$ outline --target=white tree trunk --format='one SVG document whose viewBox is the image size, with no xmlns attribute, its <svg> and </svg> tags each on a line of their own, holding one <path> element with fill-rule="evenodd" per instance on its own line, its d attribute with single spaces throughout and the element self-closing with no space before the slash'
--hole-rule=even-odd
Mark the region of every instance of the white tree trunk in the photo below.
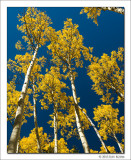
<svg viewBox="0 0 131 160">
<path fill-rule="evenodd" d="M 115 88 L 112 84 L 111 86 L 112 90 L 114 90 L 117 94 L 118 96 L 124 100 L 124 94 L 122 94 L 117 88 L 116 90 L 116 86 Z"/>
<path fill-rule="evenodd" d="M 39 134 L 38 131 L 37 118 L 36 105 L 35 91 L 34 80 L 33 81 L 33 96 L 34 110 L 34 120 L 35 128 L 37 143 L 37 147 L 38 153 L 42 153 L 41 149 L 40 140 Z"/>
<path fill-rule="evenodd" d="M 102 139 L 102 138 L 97 129 L 95 126 L 95 125 L 89 117 L 83 110 L 80 106 L 78 106 L 79 108 L 82 112 L 87 118 L 91 125 L 94 129 L 100 141 L 107 153 L 110 153 L 105 144 L 103 140 Z"/>
<path fill-rule="evenodd" d="M 106 11 L 107 10 L 112 11 L 117 13 L 125 15 L 124 14 L 124 9 L 120 7 L 99 7 L 103 10 Z"/>
<path fill-rule="evenodd" d="M 37 47 L 35 49 L 34 55 L 31 62 L 26 74 L 24 83 L 22 89 L 20 97 L 18 103 L 18 107 L 16 113 L 16 115 L 13 128 L 9 142 L 8 148 L 7 151 L 9 153 L 16 153 L 17 142 L 20 134 L 21 126 L 22 121 L 23 113 L 24 100 L 27 92 L 29 81 L 29 79 L 33 66 L 36 59 L 37 54 L 38 50 L 38 44 Z"/>
<path fill-rule="evenodd" d="M 54 105 L 54 143 L 55 141 L 54 149 L 54 153 L 58 153 L 58 147 L 57 134 L 57 111 Z"/>
<path fill-rule="evenodd" d="M 89 146 L 87 141 L 83 130 L 82 131 L 82 126 L 81 125 L 79 112 L 77 98 L 76 91 L 75 87 L 74 80 L 71 68 L 69 68 L 70 70 L 70 77 L 72 92 L 75 105 L 74 110 L 75 108 L 76 123 L 80 139 L 81 139 L 82 145 L 85 153 L 90 153 L 90 151 Z"/>
<path fill-rule="evenodd" d="M 19 153 L 19 148 L 20 136 L 17 142 L 16 154 L 17 153 Z"/>
<path fill-rule="evenodd" d="M 54 147 L 54 153 L 58 153 L 58 147 L 57 134 L 57 129 L 58 131 L 57 126 L 57 109 L 58 105 L 59 104 L 55 103 L 54 99 L 53 90 L 52 91 L 52 96 L 54 108 L 54 144 L 55 142 Z"/>
<path fill-rule="evenodd" d="M 115 134 L 113 132 L 113 135 L 118 145 L 121 152 L 121 153 L 125 153 L 124 152 L 120 143 L 117 138 Z"/>
<path fill-rule="evenodd" d="M 19 153 L 19 143 L 21 138 L 19 137 L 17 144 L 16 153 Z M 13 125 L 9 117 L 8 118 L 8 114 L 7 116 L 9 121 L 12 127 L 13 127 Z"/>
</svg>

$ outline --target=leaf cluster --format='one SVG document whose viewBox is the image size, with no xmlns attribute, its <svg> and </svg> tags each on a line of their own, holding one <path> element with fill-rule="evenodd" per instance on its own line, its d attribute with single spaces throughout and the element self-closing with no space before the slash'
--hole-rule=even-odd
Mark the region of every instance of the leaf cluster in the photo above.
<svg viewBox="0 0 131 160">
<path fill-rule="evenodd" d="M 123 57 L 123 53 L 124 49 L 121 47 L 122 48 L 118 48 L 118 52 L 114 51 L 111 52 L 111 56 L 108 56 L 108 55 L 104 53 L 101 57 L 100 59 L 96 57 L 93 57 L 91 64 L 88 67 L 87 73 L 91 79 L 94 83 L 92 86 L 92 88 L 98 95 L 102 95 L 101 101 L 108 103 L 113 103 L 114 97 L 114 93 L 118 94 L 117 95 L 117 99 L 116 103 L 118 103 L 124 101 L 124 70 L 120 69 L 122 68 L 121 65 L 123 65 L 119 62 L 123 62 L 124 58 Z"/>
</svg>

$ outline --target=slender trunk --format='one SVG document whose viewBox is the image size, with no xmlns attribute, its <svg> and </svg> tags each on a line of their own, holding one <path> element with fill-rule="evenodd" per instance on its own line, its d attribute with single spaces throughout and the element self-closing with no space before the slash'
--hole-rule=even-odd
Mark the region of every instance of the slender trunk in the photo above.
<svg viewBox="0 0 131 160">
<path fill-rule="evenodd" d="M 78 106 L 79 108 L 82 112 L 87 118 L 91 125 L 95 131 L 100 141 L 107 153 L 111 153 L 110 152 L 107 148 L 102 138 L 97 129 L 95 125 L 89 117 L 82 109 L 80 106 Z"/>
<path fill-rule="evenodd" d="M 54 102 L 53 89 L 52 92 L 52 96 L 54 108 L 54 143 L 55 141 L 54 149 L 54 153 L 58 153 L 58 147 L 57 134 L 57 103 Z"/>
<path fill-rule="evenodd" d="M 57 110 L 54 105 L 54 143 L 55 141 L 54 149 L 54 153 L 58 153 L 58 148 L 57 135 Z"/>
<path fill-rule="evenodd" d="M 34 120 L 35 130 L 37 142 L 37 147 L 38 153 L 42 153 L 41 149 L 40 140 L 39 134 L 38 131 L 37 118 L 36 105 L 35 91 L 34 80 L 33 81 L 33 96 L 34 110 Z"/>
<path fill-rule="evenodd" d="M 124 94 L 123 94 L 117 89 L 115 89 L 117 88 L 112 85 L 111 86 L 112 90 L 114 90 L 118 96 L 124 100 Z"/>
<path fill-rule="evenodd" d="M 17 142 L 16 154 L 17 153 L 19 153 L 19 148 L 20 136 Z"/>
<path fill-rule="evenodd" d="M 20 97 L 18 103 L 18 107 L 16 113 L 16 115 L 13 128 L 12 133 L 10 138 L 8 147 L 7 152 L 10 153 L 16 153 L 17 142 L 20 134 L 22 120 L 23 114 L 24 100 L 27 92 L 29 81 L 29 79 L 33 66 L 36 59 L 37 54 L 38 50 L 38 44 L 37 47 L 35 49 L 34 55 L 31 62 L 26 74 L 24 83 L 22 89 Z"/>
<path fill-rule="evenodd" d="M 120 143 L 117 138 L 115 134 L 113 132 L 113 137 L 114 137 L 118 145 L 121 152 L 121 153 L 125 153 L 124 152 Z"/>
<path fill-rule="evenodd" d="M 78 131 L 82 144 L 83 148 L 85 153 L 90 153 L 90 151 L 89 146 L 87 141 L 83 130 L 82 131 L 82 126 L 81 125 L 79 112 L 77 99 L 76 90 L 74 82 L 74 80 L 71 68 L 69 65 L 70 74 L 70 78 L 72 91 L 74 101 L 75 105 L 74 110 L 75 108 L 76 123 Z"/>
<path fill-rule="evenodd" d="M 107 10 L 112 11 L 117 13 L 125 15 L 124 14 L 124 9 L 120 7 L 99 7 L 103 10 L 106 11 Z"/>
<path fill-rule="evenodd" d="M 20 135 L 17 143 L 16 153 L 19 153 L 19 144 L 21 137 L 20 139 Z M 13 125 L 8 115 L 7 116 L 9 121 L 12 127 L 13 127 Z"/>
</svg>

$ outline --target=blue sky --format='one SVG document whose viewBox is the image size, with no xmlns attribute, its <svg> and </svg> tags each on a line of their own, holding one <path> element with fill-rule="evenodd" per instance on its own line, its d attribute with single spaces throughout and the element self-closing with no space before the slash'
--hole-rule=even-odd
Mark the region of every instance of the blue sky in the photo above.
<svg viewBox="0 0 131 160">
<path fill-rule="evenodd" d="M 42 11 L 46 11 L 46 13 L 51 19 L 53 23 L 52 27 L 58 30 L 62 29 L 64 25 L 64 21 L 66 21 L 66 18 L 72 18 L 72 22 L 79 25 L 79 33 L 83 36 L 84 40 L 84 45 L 87 47 L 93 47 L 93 55 L 100 57 L 104 53 L 110 54 L 111 50 L 116 50 L 120 47 L 124 47 L 124 16 L 120 14 L 108 11 L 104 12 L 103 10 L 100 17 L 98 17 L 98 26 L 94 24 L 92 20 L 87 18 L 86 14 L 79 15 L 82 8 L 78 7 L 48 7 L 46 8 L 38 8 Z M 96 93 L 91 89 L 92 85 L 92 82 L 88 76 L 87 76 L 85 67 L 89 66 L 89 62 L 85 62 L 84 68 L 78 70 L 78 77 L 75 82 L 76 86 L 77 96 L 80 97 L 80 105 L 82 108 L 86 108 L 88 115 L 93 119 L 93 108 L 104 103 L 100 100 L 101 96 L 96 95 Z M 8 7 L 7 12 L 7 60 L 13 59 L 13 61 L 16 54 L 24 54 L 24 52 L 17 51 L 15 48 L 15 43 L 19 40 L 21 40 L 22 34 L 18 31 L 16 26 L 19 22 L 17 17 L 18 13 L 20 14 L 24 12 L 24 8 L 20 7 L 19 8 L 15 7 Z M 38 126 L 44 128 L 44 132 L 48 134 L 53 133 L 53 128 L 50 128 L 47 122 L 50 118 L 48 115 L 52 113 L 51 109 L 40 111 L 40 103 L 37 103 L 38 107 Z M 91 126 L 90 126 L 90 130 L 84 131 L 88 142 L 91 149 L 99 150 L 101 145 Z M 21 133 L 21 137 L 25 136 L 29 136 L 30 131 L 34 128 L 33 117 L 29 118 L 27 123 L 22 126 Z M 80 141 L 75 138 L 72 138 L 67 141 L 70 150 L 74 144 L 81 154 L 83 153 L 83 149 Z M 120 116 L 124 115 L 124 103 L 114 104 L 113 105 L 114 108 L 119 108 L 120 112 Z M 47 56 L 46 52 L 47 50 L 46 46 L 38 51 L 38 56 L 43 56 L 41 55 Z M 7 143 L 8 143 L 12 129 L 12 127 L 8 121 Z M 117 151 L 119 151 L 118 146 L 112 140 L 108 140 L 110 141 L 104 142 L 108 145 L 115 146 Z M 22 86 L 17 86 L 17 90 L 20 91 Z M 8 79 L 12 74 L 8 70 Z M 67 84 L 70 85 L 69 81 L 67 81 Z M 71 91 L 67 94 L 71 95 Z M 60 138 L 62 137 L 58 137 L 58 139 Z"/>
</svg>

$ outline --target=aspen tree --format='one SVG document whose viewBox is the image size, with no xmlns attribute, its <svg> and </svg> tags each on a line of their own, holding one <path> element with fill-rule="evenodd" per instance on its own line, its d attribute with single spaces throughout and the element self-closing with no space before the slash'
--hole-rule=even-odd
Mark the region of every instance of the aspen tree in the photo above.
<svg viewBox="0 0 131 160">
<path fill-rule="evenodd" d="M 16 81 L 16 77 L 14 77 L 12 81 L 9 82 L 11 83 L 7 83 L 7 122 L 8 120 L 13 128 L 13 126 L 15 118 L 15 116 L 17 108 L 17 102 L 19 98 L 20 94 L 20 92 L 16 90 L 15 81 Z M 27 122 L 26 117 L 31 117 L 33 114 L 32 115 L 33 107 L 30 102 L 29 100 L 29 96 L 27 95 L 25 99 L 24 104 L 22 123 L 23 124 Z M 19 153 L 19 144 L 20 136 L 17 143 L 16 153 Z M 30 93 L 30 89 L 29 88 L 27 92 L 28 94 Z"/>
<path fill-rule="evenodd" d="M 9 142 L 8 149 L 8 153 L 14 153 L 16 152 L 17 142 L 20 135 L 21 125 L 23 114 L 23 110 L 24 100 L 26 96 L 27 91 L 29 82 L 29 78 L 36 59 L 37 54 L 39 47 L 41 47 L 42 44 L 43 46 L 48 39 L 47 36 L 47 32 L 49 32 L 49 24 L 51 24 L 50 18 L 43 12 L 38 11 L 36 8 L 27 8 L 26 14 L 25 12 L 23 16 L 18 15 L 19 21 L 21 21 L 21 26 L 17 25 L 18 30 L 19 30 L 26 35 L 22 37 L 27 43 L 27 49 L 29 50 L 33 50 L 34 54 L 31 61 L 27 71 L 22 89 L 20 97 L 18 101 L 18 107 L 16 113 L 14 125 Z M 20 41 L 16 44 L 16 48 L 21 49 L 22 49 L 22 46 Z"/>
<path fill-rule="evenodd" d="M 62 77 L 60 73 L 60 69 L 59 68 L 51 67 L 50 71 L 46 73 L 43 77 L 41 82 L 39 84 L 39 88 L 42 92 L 43 95 L 44 93 L 43 99 L 40 100 L 41 104 L 42 105 L 44 109 L 48 109 L 49 105 L 53 104 L 54 112 L 53 111 L 53 116 L 54 122 L 53 120 L 54 134 L 54 153 L 58 153 L 58 144 L 57 140 L 58 124 L 58 109 L 60 108 L 64 108 L 66 104 L 65 103 L 65 102 L 67 98 L 65 92 L 62 93 L 61 89 L 67 88 L 65 82 L 64 84 L 61 80 L 60 82 L 61 77 Z M 48 101 L 48 105 L 47 106 L 46 101 Z"/>
<path fill-rule="evenodd" d="M 37 143 L 37 147 L 38 153 L 42 153 L 41 148 L 40 140 L 38 132 L 38 128 L 37 117 L 36 104 L 36 91 L 35 87 L 34 78 L 33 79 L 33 97 L 34 111 L 34 120 L 35 128 Z"/>
<path fill-rule="evenodd" d="M 118 133 L 123 134 L 124 132 L 124 126 L 123 126 L 124 124 L 121 117 L 120 122 L 118 119 L 118 115 L 119 111 L 118 109 L 114 109 L 111 105 L 100 105 L 102 106 L 98 106 L 98 108 L 94 108 L 94 120 L 98 122 L 98 125 L 100 129 L 99 130 L 100 135 L 102 136 L 104 140 L 107 140 L 108 138 L 113 137 L 115 141 L 116 141 L 119 147 L 121 153 L 124 153 L 123 149 L 118 139 L 117 138 L 116 134 Z"/>
<path fill-rule="evenodd" d="M 37 95 L 37 91 L 36 91 L 37 89 L 36 82 L 39 81 L 40 76 L 41 68 L 45 66 L 44 65 L 45 60 L 44 55 L 43 57 L 37 58 L 36 58 L 33 69 L 32 70 L 32 74 L 31 72 L 30 77 L 29 79 L 31 83 L 32 86 L 30 90 L 31 90 L 30 93 L 31 95 L 33 89 L 33 104 L 34 118 L 34 122 L 36 133 L 37 142 L 38 148 L 38 152 L 41 153 L 40 141 L 39 138 L 38 130 L 37 117 L 36 108 L 36 104 L 37 98 L 36 100 Z M 14 61 L 10 59 L 9 58 L 8 65 L 8 69 L 15 73 L 16 75 L 16 73 L 21 75 L 23 72 L 25 76 L 30 63 L 32 56 L 32 54 L 27 52 L 26 53 L 25 55 L 16 55 L 15 57 L 15 61 Z M 17 104 L 17 101 L 16 102 Z"/>
<path fill-rule="evenodd" d="M 79 112 L 75 85 L 74 81 L 77 74 L 78 73 L 73 70 L 78 67 L 82 67 L 83 62 L 81 59 L 81 54 L 82 52 L 84 56 L 86 53 L 86 57 L 90 58 L 89 49 L 83 46 L 83 38 L 81 34 L 80 36 L 78 29 L 78 25 L 73 25 L 72 20 L 73 19 L 67 19 L 66 23 L 65 21 L 64 24 L 64 29 L 56 32 L 56 36 L 55 36 L 51 39 L 51 43 L 48 47 L 48 49 L 52 51 L 53 60 L 52 61 L 58 65 L 63 67 L 64 73 L 68 68 L 67 77 L 70 79 L 73 97 L 75 103 L 74 108 L 75 113 L 76 117 L 76 122 L 78 131 L 82 144 L 83 148 L 85 153 L 89 153 L 89 146 L 83 130 L 82 130 Z"/>
<path fill-rule="evenodd" d="M 121 7 L 84 7 L 80 12 L 80 14 L 86 13 L 87 15 L 88 20 L 90 17 L 96 25 L 97 23 L 97 27 L 98 25 L 97 17 L 101 15 L 101 11 L 108 11 L 106 10 L 111 11 L 116 12 L 116 13 L 124 15 L 124 9 Z"/>
</svg>

